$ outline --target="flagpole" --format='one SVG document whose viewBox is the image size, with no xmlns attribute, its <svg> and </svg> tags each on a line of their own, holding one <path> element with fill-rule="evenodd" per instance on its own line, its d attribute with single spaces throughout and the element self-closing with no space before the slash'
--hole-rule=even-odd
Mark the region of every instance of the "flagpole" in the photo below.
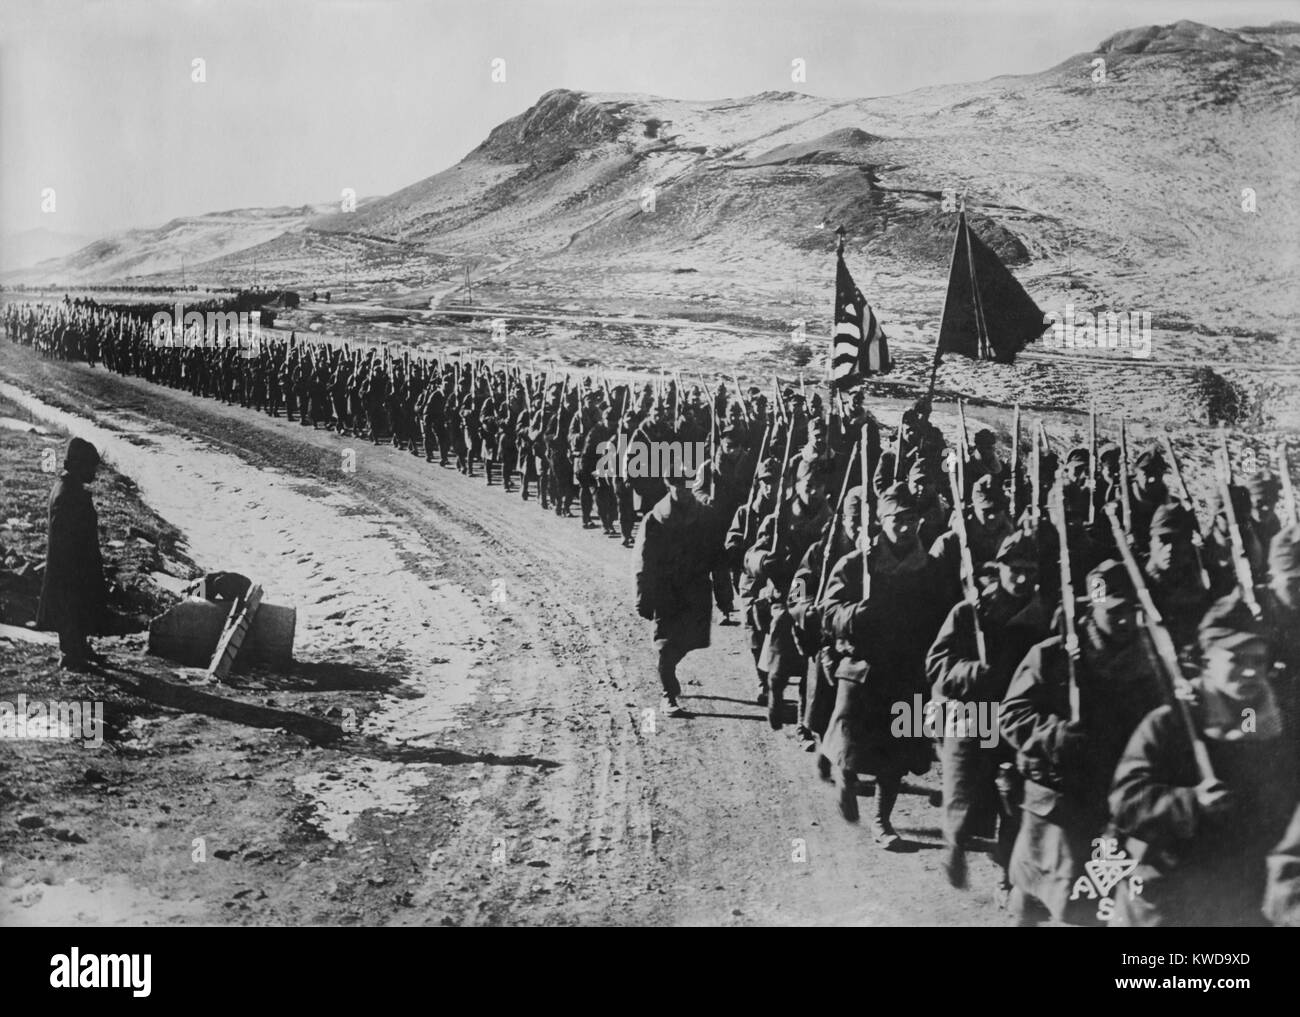
<svg viewBox="0 0 1300 1017">
<path fill-rule="evenodd" d="M 945 299 L 944 313 L 941 318 L 940 331 L 936 341 L 936 347 L 926 400 L 927 405 L 933 405 L 933 397 L 937 379 L 937 371 L 942 355 L 942 344 L 943 324 L 946 319 L 948 295 L 947 293 Z M 950 292 L 952 272 L 959 244 L 963 235 L 964 213 L 964 207 L 959 214 L 959 221 L 955 234 L 951 252 L 947 277 L 949 281 L 947 285 Z"/>
</svg>

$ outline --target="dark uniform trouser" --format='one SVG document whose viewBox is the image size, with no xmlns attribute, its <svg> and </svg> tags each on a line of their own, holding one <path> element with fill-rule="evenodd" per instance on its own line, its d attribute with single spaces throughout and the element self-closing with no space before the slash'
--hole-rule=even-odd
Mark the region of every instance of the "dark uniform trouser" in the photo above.
<svg viewBox="0 0 1300 1017">
<path fill-rule="evenodd" d="M 79 620 L 71 620 L 63 623 L 58 631 L 60 652 L 69 661 L 85 662 L 88 658 L 89 652 L 86 630 Z"/>
<path fill-rule="evenodd" d="M 834 708 L 836 696 L 836 689 L 827 672 L 825 662 L 820 652 L 809 659 L 805 682 L 806 694 L 803 713 L 801 719 L 803 726 L 820 738 L 824 737 L 829 719 Z"/>
<path fill-rule="evenodd" d="M 970 836 L 989 836 L 992 832 L 993 823 L 997 821 L 997 851 L 995 859 L 1005 873 L 1019 826 L 1019 812 L 1011 817 L 1001 808 L 996 782 L 998 771 L 999 755 L 995 747 L 983 747 L 977 738 L 944 737 L 940 748 L 944 817 L 944 839 L 947 844 L 965 847 Z"/>
<path fill-rule="evenodd" d="M 757 674 L 760 689 L 763 693 L 768 691 L 768 674 L 761 668 L 760 663 L 765 637 L 765 620 L 757 603 L 750 605 L 746 611 L 746 627 L 748 632 L 750 648 Z"/>
<path fill-rule="evenodd" d="M 658 653 L 658 673 L 665 695 L 676 697 L 681 694 L 681 688 L 676 675 L 676 668 L 688 651 L 681 646 L 676 640 L 668 639 L 655 640 Z"/>
<path fill-rule="evenodd" d="M 596 504 L 597 512 L 603 527 L 607 531 L 613 529 L 616 511 L 616 502 L 613 478 L 597 478 L 596 483 Z"/>
<path fill-rule="evenodd" d="M 626 479 L 617 478 L 614 483 L 620 531 L 624 539 L 631 539 L 636 519 L 633 501 L 633 490 L 631 485 Z"/>
</svg>

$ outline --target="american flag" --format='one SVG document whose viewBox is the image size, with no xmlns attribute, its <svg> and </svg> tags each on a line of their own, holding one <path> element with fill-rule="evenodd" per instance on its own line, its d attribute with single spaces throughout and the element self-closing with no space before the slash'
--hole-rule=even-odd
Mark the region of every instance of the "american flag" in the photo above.
<svg viewBox="0 0 1300 1017">
<path fill-rule="evenodd" d="M 845 263 L 841 246 L 838 256 L 836 287 L 835 324 L 831 350 L 832 386 L 839 389 L 847 389 L 859 383 L 867 376 L 886 373 L 892 369 L 886 336 L 870 306 L 856 285 Z"/>
</svg>

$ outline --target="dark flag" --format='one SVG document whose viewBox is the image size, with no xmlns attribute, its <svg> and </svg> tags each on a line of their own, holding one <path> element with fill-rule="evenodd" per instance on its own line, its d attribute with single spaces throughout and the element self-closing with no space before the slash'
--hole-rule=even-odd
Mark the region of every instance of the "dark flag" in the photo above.
<svg viewBox="0 0 1300 1017">
<path fill-rule="evenodd" d="M 886 336 L 871 308 L 856 285 L 844 261 L 842 241 L 837 256 L 836 301 L 831 352 L 832 374 L 831 384 L 834 389 L 847 389 L 859 383 L 867 376 L 886 373 L 892 369 Z"/>
<path fill-rule="evenodd" d="M 963 211 L 960 215 L 951 263 L 949 282 L 935 357 L 936 368 L 944 353 L 950 352 L 974 359 L 988 359 L 1010 364 L 1027 343 L 1035 341 L 1050 325 L 1044 322 L 1044 314 L 993 251 L 970 229 Z"/>
</svg>

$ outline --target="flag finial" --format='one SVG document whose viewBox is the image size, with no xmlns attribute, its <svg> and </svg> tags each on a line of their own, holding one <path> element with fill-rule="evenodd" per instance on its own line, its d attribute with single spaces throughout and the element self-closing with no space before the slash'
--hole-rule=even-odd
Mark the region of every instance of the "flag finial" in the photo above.
<svg viewBox="0 0 1300 1017">
<path fill-rule="evenodd" d="M 835 231 L 838 239 L 837 246 L 837 253 L 842 255 L 844 248 L 846 231 L 842 224 Z"/>
</svg>

